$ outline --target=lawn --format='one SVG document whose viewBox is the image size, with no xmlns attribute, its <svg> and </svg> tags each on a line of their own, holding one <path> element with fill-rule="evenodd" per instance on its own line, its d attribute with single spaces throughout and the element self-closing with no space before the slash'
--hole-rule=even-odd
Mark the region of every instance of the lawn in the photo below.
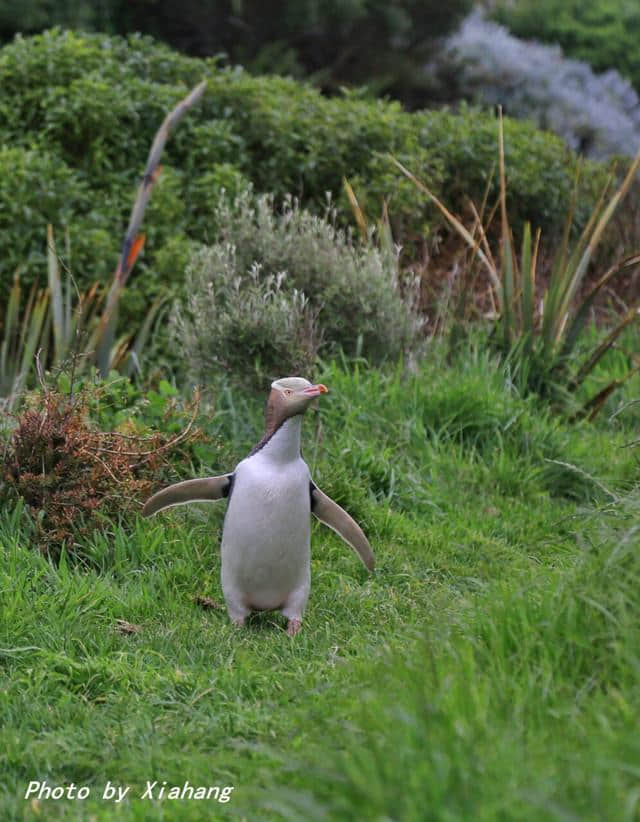
<svg viewBox="0 0 640 822">
<path fill-rule="evenodd" d="M 23 509 L 3 512 L 0 527 L 0 813 L 1 819 L 192 820 L 233 817 L 248 819 L 487 820 L 635 820 L 640 814 L 640 561 L 637 548 L 637 450 L 625 446 L 637 436 L 640 406 L 622 406 L 637 395 L 640 383 L 632 379 L 595 423 L 568 423 L 535 400 L 520 397 L 490 358 L 471 349 L 450 363 L 435 347 L 415 374 L 369 369 L 365 364 L 327 363 L 317 375 L 332 391 L 304 421 L 304 452 L 317 484 L 350 511 L 366 530 L 376 554 L 377 571 L 370 577 L 349 548 L 319 523 L 312 535 L 312 592 L 302 631 L 290 639 L 278 614 L 257 615 L 243 631 L 231 626 L 223 609 L 204 609 L 195 599 L 204 595 L 222 603 L 218 548 L 225 503 L 174 509 L 148 521 L 106 522 L 103 534 L 80 547 L 83 561 L 64 555 L 57 566 L 31 548 L 29 519 Z M 261 401 L 248 400 L 238 388 L 220 395 L 209 429 L 226 440 L 234 459 L 240 459 L 260 436 Z M 24 797 L 31 781 L 91 789 L 86 799 Z M 168 792 L 189 785 L 234 789 L 207 799 L 171 799 Z M 122 802 L 101 798 L 106 785 L 130 789 Z M 141 629 L 123 634 L 118 619 Z M 147 781 L 156 783 L 152 798 L 143 797 Z M 233 465 L 211 465 L 211 474 L 229 470 Z"/>
</svg>

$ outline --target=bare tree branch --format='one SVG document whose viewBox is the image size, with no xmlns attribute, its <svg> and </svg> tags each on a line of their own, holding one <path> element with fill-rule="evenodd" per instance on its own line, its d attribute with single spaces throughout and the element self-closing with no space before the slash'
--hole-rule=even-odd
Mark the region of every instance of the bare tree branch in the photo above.
<svg viewBox="0 0 640 822">
<path fill-rule="evenodd" d="M 132 209 L 121 252 L 120 258 L 100 321 L 98 338 L 103 340 L 102 346 L 104 350 L 100 351 L 98 357 L 100 369 L 104 374 L 108 369 L 108 350 L 113 337 L 113 329 L 106 330 L 110 324 L 121 292 L 128 280 L 136 260 L 144 244 L 144 235 L 138 234 L 153 187 L 157 181 L 161 170 L 159 163 L 165 144 L 172 129 L 184 115 L 202 96 L 206 87 L 206 79 L 199 84 L 168 113 L 156 134 L 150 149 L 144 174 L 138 189 L 137 196 Z"/>
</svg>

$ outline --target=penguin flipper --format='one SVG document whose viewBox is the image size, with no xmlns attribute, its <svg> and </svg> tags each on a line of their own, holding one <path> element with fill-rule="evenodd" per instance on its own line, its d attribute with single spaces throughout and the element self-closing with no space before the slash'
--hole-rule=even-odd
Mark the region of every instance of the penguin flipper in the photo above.
<svg viewBox="0 0 640 822">
<path fill-rule="evenodd" d="M 198 501 L 215 501 L 229 496 L 233 480 L 233 473 L 218 476 L 189 480 L 174 484 L 154 494 L 145 504 L 141 512 L 143 517 L 148 517 L 165 508 Z"/>
<path fill-rule="evenodd" d="M 333 530 L 348 544 L 353 548 L 369 571 L 373 571 L 375 566 L 374 556 L 370 545 L 365 535 L 360 527 L 347 512 L 319 489 L 311 482 L 311 510 L 315 517 Z"/>
</svg>

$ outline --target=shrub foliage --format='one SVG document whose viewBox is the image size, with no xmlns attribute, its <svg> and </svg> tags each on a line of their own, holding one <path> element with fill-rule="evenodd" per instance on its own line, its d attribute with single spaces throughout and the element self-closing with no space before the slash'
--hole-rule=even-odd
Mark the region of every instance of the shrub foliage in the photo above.
<svg viewBox="0 0 640 822">
<path fill-rule="evenodd" d="M 311 74 L 325 86 L 336 88 L 351 81 L 373 83 L 376 88 L 401 90 L 417 79 L 416 65 L 425 53 L 433 54 L 441 37 L 453 29 L 472 4 L 472 0 L 451 0 L 444 6 L 436 0 L 347 0 L 319 3 L 314 0 L 275 0 L 266 4 L 257 0 L 187 0 L 181 3 L 178 21 L 173 0 L 156 0 L 152 3 L 127 0 L 103 0 L 99 3 L 87 3 L 80 0 L 57 0 L 56 4 L 24 0 L 19 4 L 0 0 L 0 37 L 10 37 L 14 32 L 33 33 L 55 25 L 125 34 L 133 30 L 149 34 L 187 53 L 204 56 L 225 52 L 234 63 L 242 63 L 257 72 Z"/>
<path fill-rule="evenodd" d="M 487 20 L 478 12 L 468 17 L 458 32 L 449 39 L 446 53 L 453 59 L 449 72 L 455 72 L 458 94 L 489 105 L 501 104 L 511 116 L 528 119 L 562 137 L 571 148 L 592 158 L 600 159 L 617 154 L 632 154 L 640 143 L 640 100 L 632 85 L 613 69 L 597 75 L 587 62 L 566 58 L 557 46 L 522 40 L 510 34 L 505 28 Z"/>
<path fill-rule="evenodd" d="M 73 397 L 58 390 L 39 390 L 29 395 L 3 448 L 0 464 L 0 499 L 23 500 L 34 524 L 37 543 L 43 551 L 55 557 L 63 546 L 71 550 L 77 542 L 85 540 L 105 523 L 136 512 L 146 497 L 171 473 L 171 464 L 180 453 L 178 445 L 198 438 L 198 432 L 190 427 L 178 433 L 170 433 L 180 415 L 170 411 L 164 425 L 166 433 L 140 427 L 132 418 L 132 408 L 127 409 L 128 420 L 113 430 L 103 430 L 96 418 L 101 416 L 99 392 L 88 385 Z"/>
<path fill-rule="evenodd" d="M 361 353 L 373 360 L 397 356 L 413 345 L 419 324 L 414 307 L 416 296 L 414 282 L 399 283 L 397 250 L 384 246 L 380 250 L 372 244 L 356 245 L 348 233 L 336 227 L 330 208 L 324 217 L 313 216 L 292 199 L 286 200 L 282 209 L 277 210 L 272 196 L 246 193 L 231 203 L 221 198 L 214 218 L 221 239 L 216 245 L 203 247 L 194 254 L 187 272 L 187 299 L 173 311 L 173 332 L 177 344 L 189 361 L 192 378 L 205 382 L 218 370 L 244 375 L 251 366 L 272 376 L 309 370 L 318 351 L 339 348 L 348 353 Z"/>
<path fill-rule="evenodd" d="M 326 192 L 332 192 L 342 220 L 351 219 L 348 203 L 341 193 L 343 176 L 348 176 L 370 215 L 379 215 L 386 199 L 398 242 L 408 245 L 412 237 L 443 225 L 436 211 L 422 200 L 408 181 L 399 181 L 379 154 L 390 150 L 449 202 L 460 203 L 465 196 L 481 197 L 492 158 L 493 118 L 478 111 L 406 113 L 398 104 L 366 99 L 355 93 L 328 99 L 304 84 L 278 77 L 252 77 L 240 70 L 220 70 L 214 60 L 191 59 L 143 37 L 120 38 L 52 30 L 30 38 L 18 38 L 0 51 L 0 145 L 12 147 L 0 150 L 0 219 L 5 241 L 0 267 L 0 301 L 5 297 L 15 269 L 22 267 L 25 286 L 44 274 L 46 223 L 53 222 L 57 237 L 67 227 L 70 240 L 64 258 L 81 286 L 111 275 L 117 262 L 117 243 L 125 227 L 130 203 L 151 141 L 165 113 L 205 76 L 209 84 L 202 101 L 172 136 L 163 158 L 164 170 L 146 214 L 147 242 L 127 301 L 132 316 L 151 299 L 182 280 L 176 264 L 190 241 L 209 242 L 216 239 L 212 220 L 222 187 L 237 193 L 252 182 L 258 192 L 271 192 L 280 199 L 290 192 L 315 213 L 324 211 Z M 508 122 L 511 205 L 517 214 L 553 231 L 567 208 L 576 159 L 560 141 L 523 123 Z M 600 174 L 595 165 L 584 179 Z"/>
<path fill-rule="evenodd" d="M 626 0 L 590 0 L 586 3 L 581 0 L 520 0 L 514 3 L 501 1 L 496 7 L 495 17 L 510 28 L 516 35 L 560 44 L 567 54 L 585 61 L 599 71 L 615 68 L 632 81 L 636 89 L 640 91 L 640 8 L 637 3 Z"/>
</svg>

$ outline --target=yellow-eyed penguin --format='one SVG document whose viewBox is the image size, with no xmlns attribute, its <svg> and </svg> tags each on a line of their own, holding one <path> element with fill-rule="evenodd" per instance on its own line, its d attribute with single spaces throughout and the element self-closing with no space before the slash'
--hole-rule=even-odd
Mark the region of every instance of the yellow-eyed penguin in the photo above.
<svg viewBox="0 0 640 822">
<path fill-rule="evenodd" d="M 158 492 L 147 501 L 141 514 L 148 517 L 169 506 L 228 498 L 221 545 L 221 582 L 229 616 L 235 624 L 241 626 L 250 611 L 279 609 L 288 620 L 287 632 L 292 636 L 299 631 L 310 588 L 310 513 L 333 529 L 355 550 L 370 572 L 374 567 L 374 557 L 368 541 L 361 529 L 348 513 L 317 488 L 301 455 L 300 442 L 302 416 L 312 401 L 328 390 L 323 384 L 314 385 L 301 377 L 288 377 L 273 382 L 267 404 L 265 434 L 249 455 L 238 464 L 232 473 L 178 483 Z"/>
</svg>

